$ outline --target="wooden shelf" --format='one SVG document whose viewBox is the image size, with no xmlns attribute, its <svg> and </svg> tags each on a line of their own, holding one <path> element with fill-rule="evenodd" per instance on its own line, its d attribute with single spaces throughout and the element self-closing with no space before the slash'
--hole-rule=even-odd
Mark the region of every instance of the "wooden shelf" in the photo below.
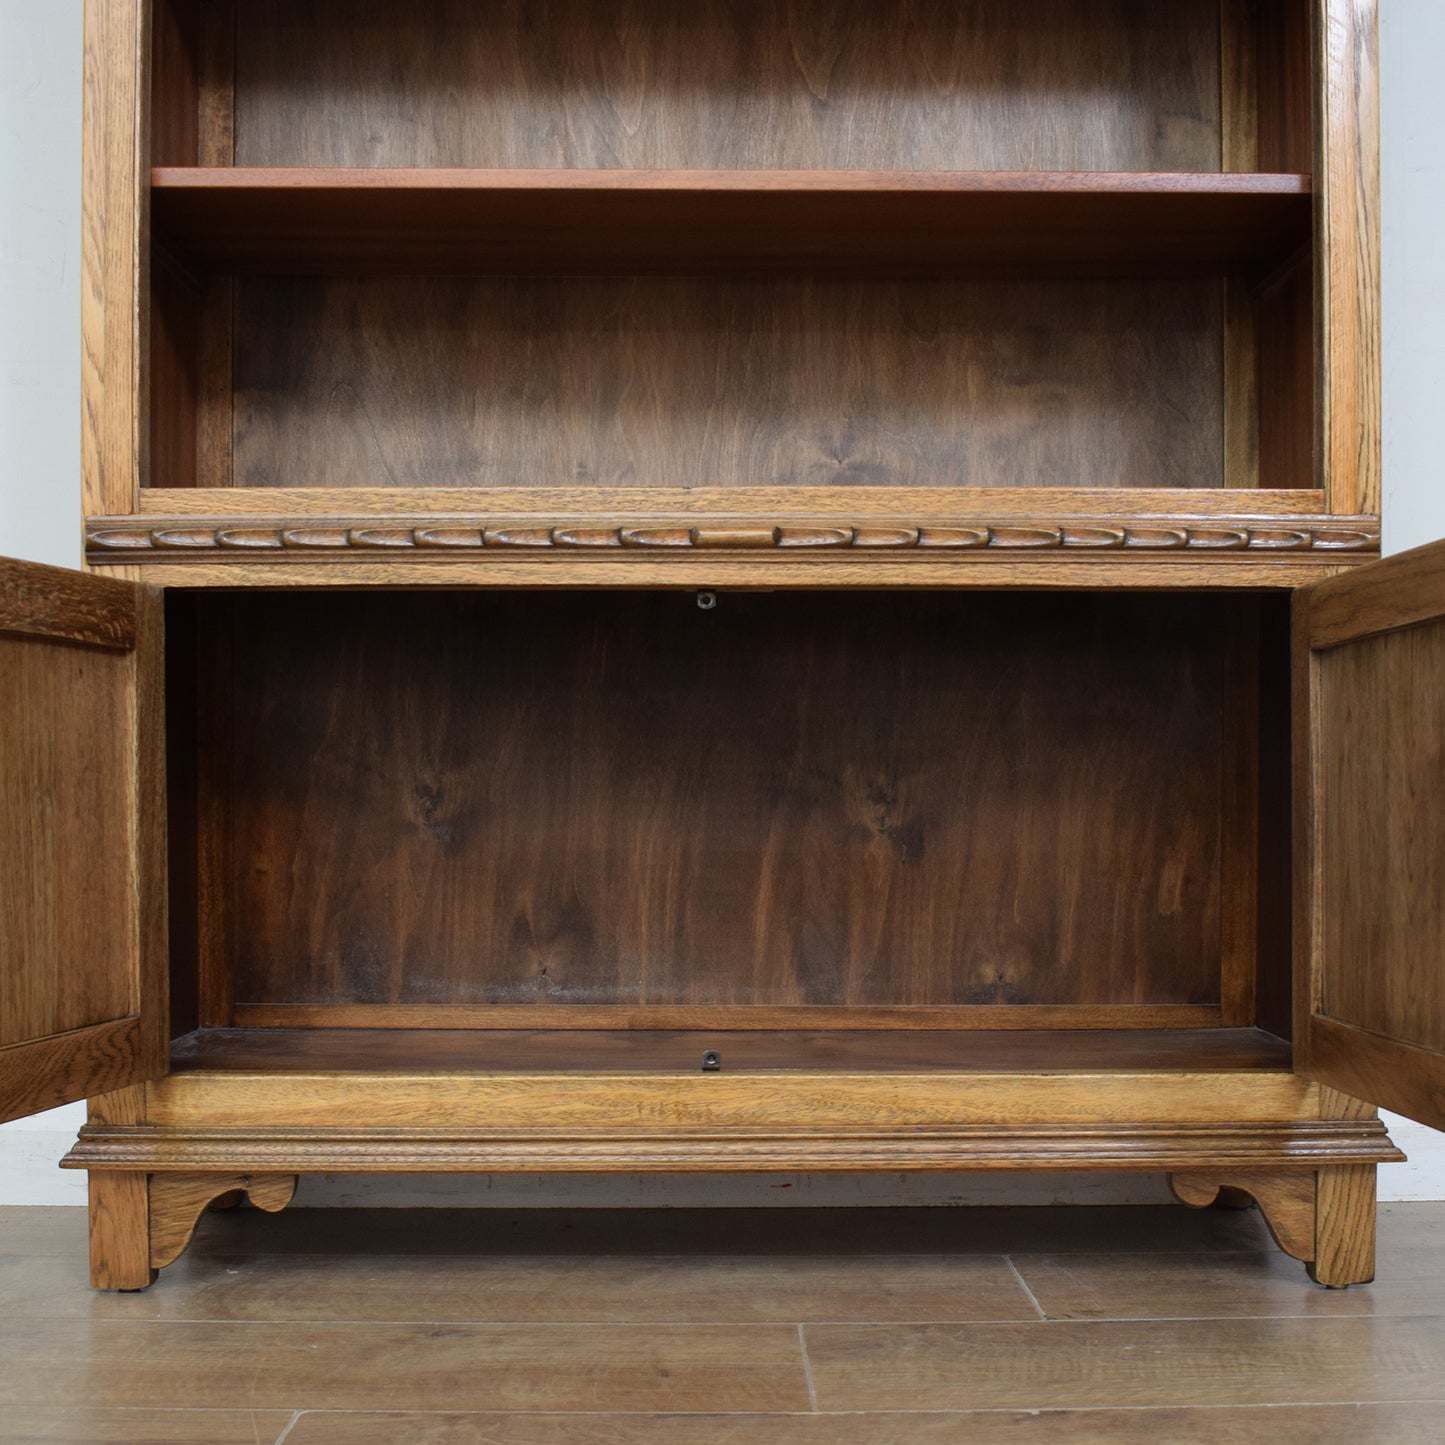
<svg viewBox="0 0 1445 1445">
<path fill-rule="evenodd" d="M 201 1030 L 174 1041 L 171 1059 L 173 1072 L 377 1072 L 411 1074 L 472 1072 L 515 1073 L 599 1072 L 697 1074 L 704 1049 L 718 1050 L 724 1071 L 1037 1073 L 1100 1072 L 1287 1072 L 1292 1064 L 1289 1044 L 1259 1029 L 1222 1029 L 838 1031 L 770 1030 L 540 1030 L 257 1028 Z"/>
<path fill-rule="evenodd" d="M 1285 260 L 1308 242 L 1311 224 L 1311 178 L 1297 174 L 813 171 L 336 169 L 332 168 L 159 168 L 152 173 L 152 216 L 158 237 L 198 265 L 266 273 L 417 272 L 588 274 L 813 270 L 921 274 L 1039 269 L 1076 274 L 1146 274 L 1258 268 Z"/>
</svg>

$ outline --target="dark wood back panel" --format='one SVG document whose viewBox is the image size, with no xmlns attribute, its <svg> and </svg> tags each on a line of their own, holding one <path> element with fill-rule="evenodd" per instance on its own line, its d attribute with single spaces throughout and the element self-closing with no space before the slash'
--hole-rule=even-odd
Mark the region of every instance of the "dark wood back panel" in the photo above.
<svg viewBox="0 0 1445 1445">
<path fill-rule="evenodd" d="M 237 283 L 234 419 L 234 482 L 246 486 L 823 485 L 1217 487 L 1223 483 L 1223 364 L 1221 283 L 1210 279 L 985 281 L 634 279 L 250 279 Z"/>
<path fill-rule="evenodd" d="M 380 594 L 236 597 L 230 697 L 216 696 L 232 751 L 203 769 L 227 806 L 202 806 L 201 818 L 227 818 L 228 897 L 237 1004 L 1218 1004 L 1220 971 L 1223 609 L 1199 597 L 866 594 L 726 595 L 708 612 L 688 593 L 529 596 Z"/>
<path fill-rule="evenodd" d="M 1211 170 L 1220 169 L 1220 11 L 1218 0 L 723 0 L 483 0 L 237 0 L 235 160 L 242 165 L 405 166 L 764 167 L 918 169 Z"/>
</svg>

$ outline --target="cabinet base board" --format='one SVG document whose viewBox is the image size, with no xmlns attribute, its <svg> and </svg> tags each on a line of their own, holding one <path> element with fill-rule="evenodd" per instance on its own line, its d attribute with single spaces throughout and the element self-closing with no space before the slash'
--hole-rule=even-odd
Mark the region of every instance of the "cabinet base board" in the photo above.
<svg viewBox="0 0 1445 1445">
<path fill-rule="evenodd" d="M 322 1124 L 310 1129 L 245 1129 L 88 1125 L 62 1164 L 94 1170 L 197 1171 L 251 1174 L 323 1172 L 520 1172 L 524 1173 L 889 1171 L 1126 1170 L 1184 1173 L 1372 1164 L 1402 1159 L 1379 1120 L 1314 1120 L 1260 1124 L 963 1125 L 950 1128 L 901 1127 L 889 1130 L 686 1132 L 665 1128 L 628 1134 L 526 1133 L 480 1135 L 438 1131 L 351 1130 Z"/>
</svg>

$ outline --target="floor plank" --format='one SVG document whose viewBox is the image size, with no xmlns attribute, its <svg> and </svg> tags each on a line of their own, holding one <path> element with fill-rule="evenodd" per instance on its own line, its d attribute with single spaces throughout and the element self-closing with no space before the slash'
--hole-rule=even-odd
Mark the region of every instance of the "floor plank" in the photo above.
<svg viewBox="0 0 1445 1445">
<path fill-rule="evenodd" d="M 1382 1207 L 1379 1281 L 1370 1288 L 1323 1292 L 1269 1243 L 1258 1213 L 1164 1209 L 294 1212 L 274 1218 L 249 1209 L 207 1217 L 203 1241 L 146 1293 L 104 1296 L 87 1288 L 83 1210 L 0 1210 L 0 1444 L 88 1441 L 266 1445 L 285 1430 L 287 1445 L 413 1441 L 423 1445 L 692 1445 L 882 1445 L 942 1441 L 1251 1441 L 1406 1445 L 1445 1437 L 1445 1204 Z"/>
<path fill-rule="evenodd" d="M 1266 1319 L 918 1326 L 818 1325 L 803 1329 L 819 1408 L 827 1410 L 988 1409 L 1271 1404 L 1434 1400 L 1445 1394 L 1445 1318 L 1351 1318 L 1278 1321 Z"/>
<path fill-rule="evenodd" d="M 1354 1315 L 1432 1316 L 1445 1314 L 1445 1251 L 1394 1251 L 1379 1264 L 1374 1286 L 1329 1292 L 1314 1285 L 1297 1262 L 1273 1248 L 1253 1254 L 1153 1255 L 1011 1255 L 1013 1263 L 1046 1317 L 1052 1320 L 1113 1320 L 1266 1316 L 1276 1318 Z"/>
<path fill-rule="evenodd" d="M 9 1254 L 68 1258 L 87 1253 L 87 1209 L 83 1206 L 0 1206 L 0 1249 Z"/>
<path fill-rule="evenodd" d="M 782 1269 L 776 1259 L 703 1255 L 654 1258 L 606 1255 L 407 1258 L 364 1254 L 357 1256 L 237 1256 L 215 1259 L 184 1257 L 148 1291 L 131 1295 L 99 1294 L 87 1289 L 84 1260 L 0 1255 L 0 1312 L 15 1318 L 161 1319 L 166 1320 L 692 1323 L 703 1324 L 870 1320 L 935 1321 L 1033 1320 L 1034 1305 L 1002 1256 L 792 1256 Z"/>
<path fill-rule="evenodd" d="M 949 1445 L 966 1440 L 971 1445 L 1130 1445 L 1254 1445 L 1266 1438 L 1274 1445 L 1440 1445 L 1442 1406 L 1433 1405 L 1112 1411 L 833 1415 L 564 1416 L 304 1414 L 287 1438 L 286 1445 L 478 1445 L 690 1445 Z"/>
<path fill-rule="evenodd" d="M 100 1407 L 71 1408 L 6 1410 L 0 1417 L 0 1445 L 106 1445 L 275 1445 L 295 1417 L 290 1411 L 123 1410 Z"/>
<path fill-rule="evenodd" d="M 123 1406 L 178 1407 L 203 1401 L 214 1408 L 679 1411 L 727 1410 L 743 1397 L 760 1410 L 806 1410 L 809 1400 L 795 1328 L 787 1326 L 706 1327 L 185 1323 L 118 1321 L 9 1321 L 0 1326 L 0 1404 L 57 1405 L 87 1400 Z"/>
</svg>

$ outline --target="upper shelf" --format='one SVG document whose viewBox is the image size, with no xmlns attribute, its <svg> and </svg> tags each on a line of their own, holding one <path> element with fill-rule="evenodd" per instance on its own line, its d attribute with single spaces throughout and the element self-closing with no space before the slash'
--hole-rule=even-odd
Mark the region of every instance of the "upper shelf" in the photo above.
<svg viewBox="0 0 1445 1445">
<path fill-rule="evenodd" d="M 152 172 L 153 225 L 167 244 L 201 265 L 260 272 L 644 273 L 812 270 L 914 274 L 1029 268 L 1092 274 L 1172 273 L 1265 266 L 1283 260 L 1308 242 L 1311 226 L 1311 177 L 1294 174 L 703 170 L 523 170 L 244 168 L 160 168 Z"/>
</svg>

